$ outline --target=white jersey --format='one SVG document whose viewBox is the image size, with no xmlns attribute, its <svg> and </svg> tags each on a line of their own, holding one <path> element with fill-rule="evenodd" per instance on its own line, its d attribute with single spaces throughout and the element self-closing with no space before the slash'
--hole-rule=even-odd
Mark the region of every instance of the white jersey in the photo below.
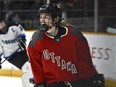
<svg viewBox="0 0 116 87">
<path fill-rule="evenodd" d="M 0 54 L 3 53 L 3 57 L 8 57 L 9 56 L 19 48 L 18 41 L 17 39 L 20 34 L 25 34 L 25 32 L 24 28 L 20 25 L 17 26 L 13 25 L 14 26 L 10 26 L 8 30 L 7 34 L 0 34 L 0 52 L 1 50 Z"/>
</svg>

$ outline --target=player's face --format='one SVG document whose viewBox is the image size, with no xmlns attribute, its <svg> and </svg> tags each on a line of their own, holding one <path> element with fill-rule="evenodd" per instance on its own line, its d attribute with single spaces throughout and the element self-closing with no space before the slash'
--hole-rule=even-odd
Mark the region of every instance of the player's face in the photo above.
<svg viewBox="0 0 116 87">
<path fill-rule="evenodd" d="M 0 23 L 0 30 L 4 28 L 6 26 L 4 22 L 2 20 Z"/>
<path fill-rule="evenodd" d="M 53 22 L 52 18 L 50 14 L 42 13 L 40 15 L 40 20 L 39 18 L 40 24 L 41 25 L 45 24 L 48 25 L 49 27 L 53 27 Z"/>
</svg>

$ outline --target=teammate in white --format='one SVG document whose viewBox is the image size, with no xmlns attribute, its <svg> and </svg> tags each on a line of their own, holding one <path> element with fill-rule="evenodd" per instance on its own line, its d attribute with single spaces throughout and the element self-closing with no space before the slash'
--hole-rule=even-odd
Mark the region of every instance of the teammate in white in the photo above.
<svg viewBox="0 0 116 87">
<path fill-rule="evenodd" d="M 22 83 L 23 87 L 30 87 L 29 77 L 30 79 L 32 76 L 31 69 L 28 56 L 26 50 L 26 45 L 25 47 L 26 39 L 25 32 L 24 28 L 20 25 L 16 25 L 14 21 L 12 19 L 12 21 L 8 19 L 7 20 L 2 18 L 1 16 L 0 21 L 0 55 L 4 57 L 5 59 L 6 60 L 10 62 L 10 63 L 14 65 L 18 68 L 23 71 L 22 79 Z M 1 61 L 0 66 L 2 66 L 2 62 L 3 63 L 5 62 Z"/>
</svg>

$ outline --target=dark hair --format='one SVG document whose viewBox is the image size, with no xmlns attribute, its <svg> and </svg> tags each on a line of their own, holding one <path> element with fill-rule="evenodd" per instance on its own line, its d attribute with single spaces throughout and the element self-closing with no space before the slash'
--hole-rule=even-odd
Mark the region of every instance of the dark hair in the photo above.
<svg viewBox="0 0 116 87">
<path fill-rule="evenodd" d="M 2 15 L 0 15 L 0 22 L 4 21 L 4 16 Z"/>
<path fill-rule="evenodd" d="M 9 12 L 5 14 L 3 15 L 5 16 L 1 15 L 0 18 L 0 22 L 3 21 L 4 21 L 7 26 L 9 26 L 16 25 L 16 21 L 14 20 L 14 16 L 17 15 L 13 12 Z"/>
</svg>

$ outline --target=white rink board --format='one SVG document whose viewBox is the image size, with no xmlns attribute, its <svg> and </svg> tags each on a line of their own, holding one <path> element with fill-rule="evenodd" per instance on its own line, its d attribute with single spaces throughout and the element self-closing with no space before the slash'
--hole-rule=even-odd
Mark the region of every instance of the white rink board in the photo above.
<svg viewBox="0 0 116 87">
<path fill-rule="evenodd" d="M 89 43 L 90 48 L 91 52 L 91 54 L 93 61 L 94 64 L 99 73 L 103 73 L 106 78 L 109 78 L 116 79 L 116 65 L 115 67 L 116 63 L 116 54 L 115 56 L 116 50 L 116 36 L 100 35 L 85 35 Z"/>
</svg>

